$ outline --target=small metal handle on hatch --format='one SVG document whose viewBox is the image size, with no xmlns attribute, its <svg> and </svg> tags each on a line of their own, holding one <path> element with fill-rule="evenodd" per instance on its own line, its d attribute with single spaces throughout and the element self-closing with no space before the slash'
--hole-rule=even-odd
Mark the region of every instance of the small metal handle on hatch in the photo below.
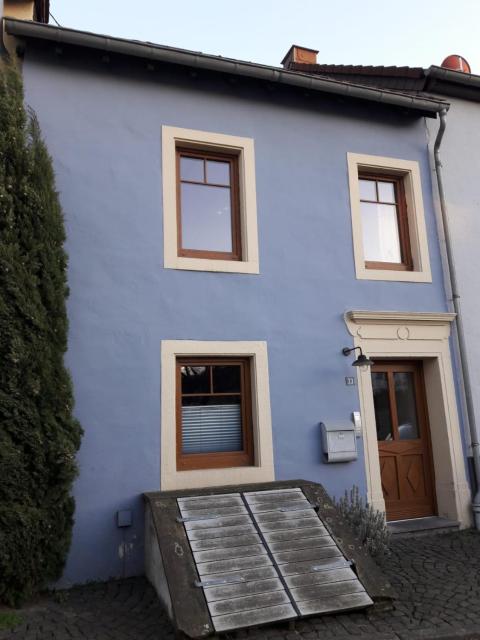
<svg viewBox="0 0 480 640">
<path fill-rule="evenodd" d="M 187 517 L 181 518 L 183 517 L 177 517 L 176 520 L 177 522 L 182 523 L 194 521 L 217 519 L 221 517 L 220 515 L 216 514 L 206 514 L 208 515 L 197 516 Z"/>
<path fill-rule="evenodd" d="M 198 581 L 198 580 L 194 582 L 195 587 L 208 588 L 208 587 L 224 585 L 240 583 L 245 582 L 245 578 L 238 576 L 239 577 L 234 576 L 230 576 L 230 577 L 214 579 L 202 581 Z"/>
<path fill-rule="evenodd" d="M 283 507 L 279 508 L 278 511 L 282 512 L 301 511 L 311 509 L 317 509 L 319 505 L 312 504 L 308 502 L 307 504 L 303 506 Z"/>
<path fill-rule="evenodd" d="M 344 568 L 349 568 L 353 566 L 353 562 L 351 561 L 346 561 L 342 564 L 319 565 L 318 565 L 311 567 L 311 570 L 316 572 L 319 571 L 326 571 Z"/>
</svg>

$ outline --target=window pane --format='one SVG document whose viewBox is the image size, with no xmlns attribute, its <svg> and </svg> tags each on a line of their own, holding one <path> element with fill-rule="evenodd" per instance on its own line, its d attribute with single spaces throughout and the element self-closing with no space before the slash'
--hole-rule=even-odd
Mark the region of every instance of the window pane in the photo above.
<svg viewBox="0 0 480 640">
<path fill-rule="evenodd" d="M 392 432 L 392 427 L 388 389 L 388 379 L 386 373 L 376 372 L 372 372 L 372 382 L 377 434 L 377 440 L 381 441 L 393 439 Z"/>
<path fill-rule="evenodd" d="M 398 263 L 402 262 L 400 247 L 396 206 L 379 204 L 367 203 L 361 202 L 361 208 L 363 235 L 364 256 L 366 261 L 372 261 Z"/>
<path fill-rule="evenodd" d="M 209 367 L 205 366 L 192 366 L 188 365 L 181 367 L 182 394 L 195 393 L 210 393 L 210 382 Z"/>
<path fill-rule="evenodd" d="M 182 398 L 182 454 L 194 453 L 233 452 L 243 450 L 243 440 L 240 398 L 234 396 L 214 397 L 210 396 L 204 398 L 194 397 Z"/>
<path fill-rule="evenodd" d="M 375 184 L 375 180 L 370 180 L 360 179 L 359 181 L 360 195 L 360 199 L 363 200 L 377 201 L 377 197 Z"/>
<path fill-rule="evenodd" d="M 230 162 L 214 161 L 207 161 L 207 182 L 210 183 L 225 185 L 230 186 Z"/>
<path fill-rule="evenodd" d="M 394 376 L 395 392 L 397 408 L 399 437 L 403 440 L 417 439 L 419 436 L 414 381 L 414 374 L 411 372 L 395 372 Z"/>
<path fill-rule="evenodd" d="M 180 156 L 180 176 L 182 180 L 186 180 L 200 182 L 204 182 L 204 160 L 195 158 Z"/>
<path fill-rule="evenodd" d="M 231 218 L 230 189 L 222 187 L 212 187 L 204 185 L 181 184 L 182 248 L 187 249 L 232 252 L 232 237 Z"/>
<path fill-rule="evenodd" d="M 378 198 L 380 202 L 391 203 L 395 203 L 395 194 L 394 183 L 390 182 L 382 182 L 378 181 Z"/>
<path fill-rule="evenodd" d="M 240 365 L 217 365 L 213 367 L 213 389 L 214 393 L 239 393 L 241 390 L 241 369 Z"/>
</svg>

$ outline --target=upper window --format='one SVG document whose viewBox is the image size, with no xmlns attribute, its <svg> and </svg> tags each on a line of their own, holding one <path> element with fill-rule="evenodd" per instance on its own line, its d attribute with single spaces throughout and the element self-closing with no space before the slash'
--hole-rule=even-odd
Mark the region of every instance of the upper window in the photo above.
<svg viewBox="0 0 480 640">
<path fill-rule="evenodd" d="M 190 469 L 235 467 L 253 464 L 250 362 L 248 358 L 178 358 L 177 366 L 177 469 Z"/>
<path fill-rule="evenodd" d="M 412 262 L 408 229 L 407 209 L 405 199 L 403 178 L 395 176 L 377 176 L 360 173 L 359 178 L 360 206 L 362 221 L 364 255 L 366 268 L 373 269 L 385 269 L 412 270 L 413 266 Z"/>
<path fill-rule="evenodd" d="M 162 126 L 162 163 L 164 242 L 164 264 L 165 268 L 246 273 L 259 273 L 254 152 L 253 140 L 248 138 Z"/>
<path fill-rule="evenodd" d="M 354 254 L 356 276 L 360 279 L 408 281 L 413 282 L 431 282 L 431 276 L 419 165 L 417 161 L 412 161 L 347 153 Z"/>
<path fill-rule="evenodd" d="M 201 257 L 213 259 L 241 260 L 241 248 L 238 182 L 238 157 L 211 152 L 198 152 L 188 149 L 177 148 L 178 216 L 178 256 Z"/>
</svg>

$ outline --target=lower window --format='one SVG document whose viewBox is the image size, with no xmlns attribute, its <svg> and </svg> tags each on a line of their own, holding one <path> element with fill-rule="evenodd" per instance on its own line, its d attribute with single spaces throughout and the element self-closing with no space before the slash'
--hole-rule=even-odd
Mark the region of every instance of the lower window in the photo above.
<svg viewBox="0 0 480 640">
<path fill-rule="evenodd" d="M 176 359 L 176 387 L 177 469 L 182 470 L 246 466 L 254 464 L 253 441 L 250 358 L 190 357 Z"/>
</svg>

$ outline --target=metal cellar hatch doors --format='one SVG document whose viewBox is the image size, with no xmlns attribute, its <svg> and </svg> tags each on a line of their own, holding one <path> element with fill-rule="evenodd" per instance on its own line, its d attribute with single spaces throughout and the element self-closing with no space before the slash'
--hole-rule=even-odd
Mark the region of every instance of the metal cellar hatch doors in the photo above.
<svg viewBox="0 0 480 640">
<path fill-rule="evenodd" d="M 186 497 L 177 499 L 181 517 L 192 552 L 198 574 L 197 589 L 202 587 L 215 631 L 220 632 L 282 620 L 294 619 L 302 616 L 363 608 L 373 603 L 356 574 L 300 488 Z"/>
</svg>

